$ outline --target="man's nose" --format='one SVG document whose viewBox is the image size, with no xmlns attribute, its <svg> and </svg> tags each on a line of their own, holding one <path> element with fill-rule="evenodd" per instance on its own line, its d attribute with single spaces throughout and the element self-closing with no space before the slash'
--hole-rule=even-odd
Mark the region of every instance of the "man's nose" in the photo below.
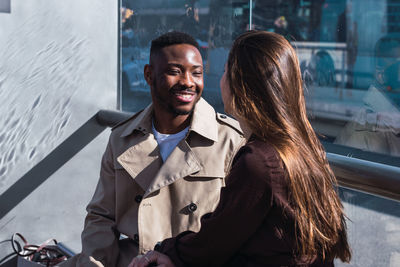
<svg viewBox="0 0 400 267">
<path fill-rule="evenodd" d="M 195 85 L 192 74 L 188 72 L 185 72 L 181 77 L 180 81 L 181 85 L 186 87 L 187 88 L 191 88 L 195 86 Z"/>
</svg>

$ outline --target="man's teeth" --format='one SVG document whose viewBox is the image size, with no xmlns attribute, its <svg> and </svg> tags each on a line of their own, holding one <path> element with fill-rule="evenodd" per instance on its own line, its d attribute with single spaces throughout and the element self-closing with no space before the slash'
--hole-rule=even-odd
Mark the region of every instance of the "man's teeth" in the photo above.
<svg viewBox="0 0 400 267">
<path fill-rule="evenodd" d="M 176 95 L 183 98 L 183 99 L 188 100 L 194 95 L 190 94 L 187 94 L 177 93 Z"/>
</svg>

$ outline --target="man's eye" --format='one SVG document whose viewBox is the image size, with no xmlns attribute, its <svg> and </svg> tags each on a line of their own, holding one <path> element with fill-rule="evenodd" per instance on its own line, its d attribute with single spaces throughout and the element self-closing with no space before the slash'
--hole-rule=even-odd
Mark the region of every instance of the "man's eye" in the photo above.
<svg viewBox="0 0 400 267">
<path fill-rule="evenodd" d="M 176 75 L 180 73 L 179 70 L 168 70 L 168 74 L 175 75 Z"/>
<path fill-rule="evenodd" d="M 201 76 L 202 74 L 202 72 L 194 72 L 193 75 L 196 76 Z"/>
</svg>

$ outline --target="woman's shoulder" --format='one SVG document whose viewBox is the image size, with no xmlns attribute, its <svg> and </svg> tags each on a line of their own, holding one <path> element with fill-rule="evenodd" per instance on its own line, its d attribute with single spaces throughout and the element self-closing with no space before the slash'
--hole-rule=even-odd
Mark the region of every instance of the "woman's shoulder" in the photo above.
<svg viewBox="0 0 400 267">
<path fill-rule="evenodd" d="M 273 145 L 269 143 L 252 136 L 249 140 L 238 152 L 234 161 L 234 165 L 240 165 L 236 167 L 247 168 L 251 174 L 258 174 L 264 176 L 268 172 L 274 172 L 274 173 L 283 171 L 283 163 L 277 151 Z"/>
<path fill-rule="evenodd" d="M 281 159 L 279 154 L 275 148 L 272 144 L 261 140 L 253 136 L 252 136 L 243 148 L 243 157 L 252 162 L 255 162 L 267 164 L 270 167 L 281 167 Z"/>
</svg>

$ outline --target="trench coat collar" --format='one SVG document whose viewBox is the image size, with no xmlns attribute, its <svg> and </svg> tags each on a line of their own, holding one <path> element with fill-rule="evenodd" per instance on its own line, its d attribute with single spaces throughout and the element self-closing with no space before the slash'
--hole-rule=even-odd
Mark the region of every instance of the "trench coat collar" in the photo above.
<svg viewBox="0 0 400 267">
<path fill-rule="evenodd" d="M 201 170 L 202 166 L 199 161 L 195 154 L 191 149 L 186 140 L 181 140 L 166 160 L 162 165 L 157 174 L 154 178 L 149 184 L 145 192 L 144 197 L 161 188 L 169 185 L 182 178 L 193 174 Z"/>
<path fill-rule="evenodd" d="M 218 127 L 216 119 L 216 114 L 214 108 L 209 104 L 201 97 L 196 105 L 193 114 L 190 130 L 199 134 L 204 137 L 216 142 L 218 141 Z"/>
<path fill-rule="evenodd" d="M 152 121 L 153 106 L 154 105 L 150 104 L 144 110 L 140 112 L 136 118 L 129 124 L 121 134 L 120 136 L 122 137 L 126 137 L 133 133 L 133 131 L 137 130 L 143 133 L 144 134 L 151 133 L 152 131 L 151 125 Z"/>
<path fill-rule="evenodd" d="M 164 163 L 159 155 L 159 148 L 152 132 L 151 126 L 153 106 L 149 105 L 146 109 L 141 112 L 137 116 L 125 129 L 120 136 L 125 137 L 130 135 L 135 131 L 139 131 L 143 134 L 139 136 L 134 145 L 120 155 L 117 159 L 120 164 L 142 188 L 145 192 L 144 197 L 159 189 L 172 183 L 179 179 L 200 171 L 202 169 L 202 165 L 185 138 L 180 142 Z M 190 130 L 204 137 L 213 141 L 218 141 L 218 128 L 215 111 L 202 97 L 195 106 L 191 123 Z"/>
<path fill-rule="evenodd" d="M 216 116 L 214 108 L 209 104 L 201 97 L 194 109 L 193 115 L 190 127 L 190 131 L 196 132 L 198 134 L 215 142 L 219 141 L 218 140 L 218 128 L 216 120 Z M 121 137 L 125 137 L 129 135 L 136 130 L 140 131 L 145 134 L 152 132 L 151 124 L 152 122 L 152 117 L 153 105 L 151 104 L 145 108 L 130 125 L 129 124 L 123 132 L 122 131 Z"/>
<path fill-rule="evenodd" d="M 177 180 L 202 170 L 202 165 L 195 154 L 191 149 L 185 139 L 181 140 L 164 163 L 160 155 L 158 146 L 153 134 L 148 133 L 144 135 L 139 136 L 136 144 L 129 148 L 118 157 L 117 160 L 122 167 L 129 173 L 134 180 L 138 183 L 145 193 L 143 197 L 147 196 L 153 192 L 161 188 L 173 183 Z"/>
</svg>

